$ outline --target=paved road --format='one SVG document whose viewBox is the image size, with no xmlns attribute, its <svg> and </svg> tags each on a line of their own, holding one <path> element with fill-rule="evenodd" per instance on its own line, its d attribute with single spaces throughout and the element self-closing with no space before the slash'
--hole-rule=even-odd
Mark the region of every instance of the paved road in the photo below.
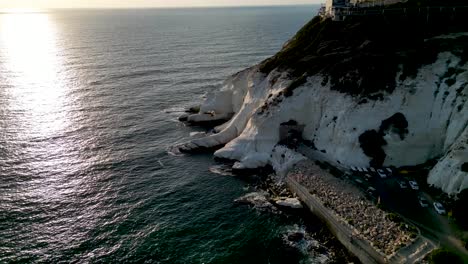
<svg viewBox="0 0 468 264">
<path fill-rule="evenodd" d="M 422 235 L 433 241 L 434 244 L 440 247 L 444 247 L 450 249 L 455 252 L 463 258 L 465 263 L 468 263 L 468 252 L 462 245 L 460 240 L 456 239 L 455 232 L 452 227 L 447 216 L 438 214 L 433 207 L 434 199 L 425 192 L 412 190 L 411 188 L 401 189 L 397 182 L 402 178 L 391 177 L 386 179 L 382 179 L 378 177 L 374 177 L 370 182 L 366 182 L 363 177 L 354 175 L 353 179 L 359 178 L 365 183 L 360 186 L 363 190 L 368 186 L 372 186 L 376 188 L 382 204 L 391 211 L 396 212 L 415 225 L 421 230 Z M 424 196 L 429 202 L 428 208 L 421 208 L 417 199 L 418 195 Z"/>
<path fill-rule="evenodd" d="M 415 225 L 421 230 L 423 236 L 431 240 L 437 247 L 445 247 L 452 250 L 462 257 L 465 263 L 468 263 L 468 252 L 456 237 L 446 216 L 442 216 L 436 213 L 432 205 L 433 199 L 426 193 L 422 192 L 422 195 L 426 197 L 430 204 L 428 208 L 423 208 L 419 205 L 417 197 L 420 192 L 409 189 L 404 190 L 400 189 L 397 178 L 393 177 L 382 179 L 374 174 L 372 180 L 368 181 L 361 175 L 355 175 L 351 176 L 350 180 L 365 192 L 369 186 L 375 187 L 383 204 L 392 211 L 396 212 Z M 305 146 L 301 145 L 298 150 L 300 153 L 313 160 L 326 160 L 326 156 L 316 152 Z M 354 180 L 358 178 L 364 183 L 358 185 Z M 342 170 L 348 169 L 343 167 L 338 164 L 334 164 Z"/>
</svg>

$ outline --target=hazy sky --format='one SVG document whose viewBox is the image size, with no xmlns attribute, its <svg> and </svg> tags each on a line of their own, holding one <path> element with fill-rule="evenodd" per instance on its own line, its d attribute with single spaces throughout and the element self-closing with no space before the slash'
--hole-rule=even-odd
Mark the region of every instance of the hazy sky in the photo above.
<svg viewBox="0 0 468 264">
<path fill-rule="evenodd" d="M 314 4 L 324 2 L 326 0 L 0 0 L 0 9 L 11 8 L 53 8 L 94 7 L 111 7 L 115 8 L 134 7 L 171 7 L 216 6 L 232 6 L 255 5 L 277 5 L 300 4 Z"/>
</svg>

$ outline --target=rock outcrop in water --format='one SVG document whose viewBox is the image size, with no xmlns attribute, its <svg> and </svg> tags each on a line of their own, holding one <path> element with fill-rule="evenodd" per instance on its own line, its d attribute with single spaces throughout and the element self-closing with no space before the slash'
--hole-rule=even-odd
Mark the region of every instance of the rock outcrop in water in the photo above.
<svg viewBox="0 0 468 264">
<path fill-rule="evenodd" d="M 304 158 L 286 148 L 277 146 L 282 139 L 280 131 L 282 124 L 296 124 L 301 127 L 300 136 L 331 163 L 346 168 L 353 166 L 400 166 L 421 164 L 433 159 L 439 160 L 428 176 L 428 182 L 452 194 L 468 187 L 468 172 L 461 167 L 468 162 L 468 29 L 462 15 L 425 17 L 415 14 L 402 17 L 381 16 L 362 18 L 350 18 L 343 22 L 336 22 L 316 17 L 299 31 L 296 36 L 287 43 L 279 53 L 256 66 L 238 73 L 226 80 L 220 90 L 210 93 L 200 108 L 200 113 L 187 117 L 193 121 L 209 114 L 211 120 L 223 120 L 232 116 L 227 122 L 215 128 L 216 133 L 202 138 L 198 138 L 179 146 L 179 150 L 188 152 L 203 149 L 218 149 L 214 156 L 237 161 L 234 166 L 239 169 L 260 167 L 270 165 L 284 171 L 289 165 Z"/>
</svg>

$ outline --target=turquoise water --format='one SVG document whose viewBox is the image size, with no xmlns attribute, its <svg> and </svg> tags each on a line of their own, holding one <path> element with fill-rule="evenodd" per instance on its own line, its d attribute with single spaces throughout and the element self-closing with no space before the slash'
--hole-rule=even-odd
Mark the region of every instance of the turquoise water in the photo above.
<svg viewBox="0 0 468 264">
<path fill-rule="evenodd" d="M 199 100 L 204 93 L 217 88 L 227 76 L 271 56 L 304 24 L 316 14 L 317 6 L 234 8 L 154 10 L 91 10 L 57 11 L 33 14 L 0 14 L 0 262 L 42 263 L 95 262 L 167 263 L 298 263 L 298 256 L 284 245 L 281 234 L 302 221 L 296 217 L 278 216 L 235 205 L 232 201 L 246 192 L 246 182 L 240 179 L 211 173 L 208 168 L 216 164 L 210 155 L 172 156 L 166 152 L 171 145 L 188 139 L 189 133 L 197 130 L 176 121 L 183 108 Z"/>
</svg>

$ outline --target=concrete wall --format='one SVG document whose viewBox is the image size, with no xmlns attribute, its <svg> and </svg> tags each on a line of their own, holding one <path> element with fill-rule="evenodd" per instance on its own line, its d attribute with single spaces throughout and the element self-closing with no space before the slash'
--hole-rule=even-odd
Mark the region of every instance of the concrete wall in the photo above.
<svg viewBox="0 0 468 264">
<path fill-rule="evenodd" d="M 402 2 L 407 2 L 407 0 L 351 0 L 350 3 L 352 5 L 356 5 L 362 7 L 383 6 L 399 3 Z"/>
<path fill-rule="evenodd" d="M 293 192 L 304 202 L 311 212 L 323 220 L 335 237 L 351 252 L 363 263 L 387 263 L 386 257 L 373 248 L 368 241 L 358 238 L 353 235 L 353 229 L 346 225 L 332 212 L 324 206 L 320 200 L 311 195 L 307 189 L 290 177 L 286 177 L 286 183 L 290 190 Z"/>
</svg>

